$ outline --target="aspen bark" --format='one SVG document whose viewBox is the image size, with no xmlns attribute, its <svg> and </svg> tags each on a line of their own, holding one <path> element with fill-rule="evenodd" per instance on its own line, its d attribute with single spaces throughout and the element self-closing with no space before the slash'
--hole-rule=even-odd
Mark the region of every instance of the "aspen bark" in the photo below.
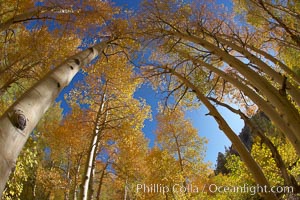
<svg viewBox="0 0 300 200">
<path fill-rule="evenodd" d="M 221 58 L 228 64 L 238 71 L 250 82 L 257 88 L 261 91 L 261 92 L 279 112 L 281 117 L 290 128 L 295 137 L 300 141 L 300 132 L 299 134 L 300 126 L 300 116 L 298 111 L 289 101 L 285 96 L 280 95 L 279 91 L 275 88 L 264 78 L 260 76 L 252 70 L 248 68 L 248 66 L 238 59 L 231 55 L 223 51 L 213 44 L 205 40 L 195 36 L 189 35 L 176 31 L 165 31 L 169 34 L 200 45 L 210 51 L 217 56 Z"/>
<path fill-rule="evenodd" d="M 126 178 L 125 187 L 124 196 L 124 200 L 127 200 L 127 180 Z"/>
<path fill-rule="evenodd" d="M 178 139 L 175 134 L 175 132 L 173 132 L 173 136 L 175 140 L 177 155 L 178 155 L 178 159 L 180 167 L 181 172 L 184 173 L 183 163 L 182 154 L 180 150 L 180 143 L 179 145 Z M 186 187 L 187 187 L 186 177 L 184 177 L 183 186 Z M 187 191 L 184 192 L 186 196 L 187 192 Z"/>
<path fill-rule="evenodd" d="M 101 99 L 101 104 L 97 114 L 96 120 L 93 137 L 90 147 L 89 153 L 85 169 L 82 186 L 79 199 L 81 200 L 85 200 L 90 199 L 90 198 L 92 194 L 91 190 L 93 185 L 91 184 L 93 176 L 93 173 L 95 166 L 94 164 L 97 153 L 97 149 L 98 149 L 100 135 L 103 129 L 104 124 L 106 120 L 107 114 L 107 112 L 104 113 L 105 105 L 105 95 L 104 93 Z"/>
<path fill-rule="evenodd" d="M 106 170 L 109 164 L 109 159 L 108 159 L 103 169 L 102 170 L 100 178 L 98 187 L 97 191 L 96 200 L 100 200 L 101 195 L 101 191 L 104 178 Z"/>
<path fill-rule="evenodd" d="M 269 183 L 265 176 L 260 167 L 257 163 L 253 158 L 250 153 L 240 139 L 233 131 L 218 111 L 210 102 L 201 92 L 199 89 L 188 80 L 176 71 L 166 67 L 162 67 L 165 69 L 169 70 L 169 73 L 173 74 L 175 76 L 183 83 L 189 88 L 193 90 L 195 93 L 198 99 L 206 106 L 209 111 L 209 115 L 213 116 L 219 126 L 219 129 L 222 130 L 232 143 L 233 145 L 237 150 L 241 158 L 244 162 L 248 169 L 252 174 L 257 184 L 268 187 L 269 189 Z M 268 200 L 274 200 L 278 199 L 276 195 L 272 193 L 263 193 L 262 195 Z"/>
<path fill-rule="evenodd" d="M 225 80 L 229 82 L 235 86 L 240 90 L 244 92 L 244 94 L 250 98 L 271 120 L 273 123 L 274 121 L 275 126 L 279 128 L 289 140 L 295 149 L 298 155 L 300 156 L 300 142 L 293 133 L 289 126 L 284 122 L 280 116 L 280 115 L 271 104 L 267 102 L 261 97 L 251 89 L 247 86 L 239 81 L 235 78 L 227 74 L 221 70 L 199 59 L 192 59 L 194 58 L 188 56 L 188 58 L 194 62 L 199 64 L 204 67 L 217 74 Z"/>
<path fill-rule="evenodd" d="M 283 160 L 276 147 L 268 137 L 264 134 L 262 129 L 250 120 L 244 113 L 239 110 L 235 109 L 232 107 L 213 98 L 209 98 L 209 99 L 217 104 L 222 106 L 226 108 L 232 112 L 239 115 L 241 118 L 254 134 L 258 136 L 264 144 L 268 147 L 271 152 L 277 167 L 281 172 L 281 176 L 284 180 L 284 184 L 287 186 L 292 186 L 296 189 L 300 188 L 298 187 L 296 180 L 294 183 L 293 178 L 286 168 Z"/>
<path fill-rule="evenodd" d="M 73 200 L 77 200 L 77 194 L 78 190 L 77 192 L 78 186 L 78 180 L 80 172 L 80 169 L 81 161 L 83 157 L 83 155 L 80 155 L 78 160 L 74 176 L 74 181 L 73 185 L 74 185 L 72 193 Z"/>
<path fill-rule="evenodd" d="M 279 66 L 283 71 L 293 78 L 294 81 L 299 85 L 300 85 L 300 76 L 298 75 L 292 70 L 281 61 L 277 59 L 273 56 L 262 50 L 255 47 L 251 45 L 246 45 L 246 47 L 247 47 L 253 51 L 263 56 L 267 59 L 274 63 L 274 64 Z"/>
<path fill-rule="evenodd" d="M 266 6 L 264 2 L 262 0 L 258 0 L 258 5 L 260 5 L 263 10 L 273 19 L 271 20 L 275 20 L 279 26 L 281 26 L 285 31 L 298 46 L 299 48 L 300 46 L 300 42 L 299 35 L 296 34 L 298 33 L 295 33 L 285 24 L 283 20 L 281 20 L 281 18 L 276 16 L 276 14 L 271 12 Z M 257 2 L 253 1 L 251 1 L 255 3 Z"/>
<path fill-rule="evenodd" d="M 89 153 L 88 158 L 86 169 L 84 175 L 84 181 L 82 184 L 82 191 L 79 193 L 81 194 L 79 198 L 81 200 L 86 200 L 88 199 L 88 195 L 91 178 L 91 174 L 93 170 L 94 152 L 96 152 L 97 145 L 98 141 L 99 133 L 99 128 L 95 133 L 92 141 L 91 146 Z"/>
<path fill-rule="evenodd" d="M 81 67 L 89 63 L 98 56 L 98 52 L 100 52 L 107 46 L 107 42 L 104 41 L 92 47 L 78 53 L 68 59 L 49 73 L 16 101 L 0 118 L 0 191 L 1 195 L 11 172 L 15 167 L 17 158 L 20 152 L 28 138 L 29 135 L 47 110 L 52 104 L 62 89 L 68 85 Z"/>
<path fill-rule="evenodd" d="M 248 60 L 255 64 L 265 73 L 269 76 L 270 76 L 272 80 L 281 85 L 283 81 L 284 77 L 256 56 L 250 52 L 246 49 L 239 46 L 227 40 L 217 36 L 211 36 L 220 42 L 230 47 L 234 50 L 240 53 L 245 56 Z M 286 83 L 287 93 L 290 93 L 291 96 L 296 103 L 300 106 L 300 91 L 295 87 L 287 80 Z M 297 76 L 296 74 L 291 72 L 291 70 L 288 70 L 287 72 L 297 80 Z M 287 70 L 286 67 L 285 70 Z"/>
</svg>

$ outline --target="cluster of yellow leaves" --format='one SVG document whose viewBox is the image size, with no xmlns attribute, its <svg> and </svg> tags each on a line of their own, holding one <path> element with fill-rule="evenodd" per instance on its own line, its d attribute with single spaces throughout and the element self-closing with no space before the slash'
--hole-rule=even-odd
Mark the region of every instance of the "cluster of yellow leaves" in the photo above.
<svg viewBox="0 0 300 200">
<path fill-rule="evenodd" d="M 283 161 L 285 166 L 282 166 L 287 168 L 289 173 L 295 177 L 299 176 L 299 158 L 296 153 L 291 144 L 281 135 L 280 131 L 276 130 L 268 120 L 255 116 L 253 119 L 257 124 L 265 130 L 265 135 L 270 139 L 277 149 Z M 281 174 L 280 170 L 276 164 L 276 163 L 269 148 L 261 141 L 259 137 L 255 136 L 254 138 L 254 142 L 252 146 L 251 153 L 255 160 L 259 163 L 271 186 L 284 186 L 284 181 Z M 226 160 L 226 168 L 230 171 L 227 175 L 219 174 L 211 179 L 217 185 L 224 185 L 225 182 L 227 186 L 242 186 L 246 184 L 250 186 L 256 185 L 251 175 L 247 169 L 245 165 L 238 156 L 234 155 L 227 155 Z M 257 194 L 255 195 L 251 195 L 250 192 L 238 193 L 216 193 L 212 195 L 215 196 L 215 199 L 250 199 L 255 199 L 259 198 Z"/>
<path fill-rule="evenodd" d="M 0 95 L 1 113 L 8 108 L 11 104 L 13 102 L 30 87 L 45 75 L 54 66 L 61 63 L 65 59 L 75 53 L 76 48 L 79 44 L 79 39 L 74 36 L 76 35 L 60 36 L 53 32 L 51 34 L 46 27 L 36 30 L 29 31 L 22 27 L 20 27 L 17 32 L 9 42 L 3 43 L 0 44 L 1 48 L 0 77 Z M 53 43 L 59 44 L 54 46 Z"/>
<path fill-rule="evenodd" d="M 0 0 L 1 13 L 0 18 L 0 23 L 2 23 L 10 19 L 16 15 L 23 13 L 26 11 L 30 10 L 29 9 L 34 7 L 34 1 L 32 0 L 25 0 L 18 2 L 17 2 L 13 0 Z"/>
<path fill-rule="evenodd" d="M 16 167 L 14 172 L 11 176 L 11 178 L 8 182 L 5 190 L 2 197 L 3 200 L 21 200 L 21 198 L 20 197 L 24 188 L 24 182 L 27 182 L 32 176 L 33 172 L 35 169 L 38 163 L 38 153 L 36 141 L 33 140 L 33 138 L 30 138 L 20 156 L 17 162 Z"/>
<path fill-rule="evenodd" d="M 296 58 L 299 57 L 299 43 L 296 42 L 297 38 L 293 38 L 290 34 L 299 35 L 299 21 L 298 16 L 300 12 L 300 5 L 297 0 L 293 0 L 285 2 L 283 1 L 267 1 L 265 0 L 261 1 L 264 5 L 264 6 L 269 12 L 265 11 L 259 1 L 254 0 L 246 1 L 245 0 L 239 1 L 234 0 L 234 10 L 251 25 L 252 25 L 255 31 L 255 37 L 257 41 L 256 45 L 262 49 L 265 47 L 271 47 L 272 51 L 276 50 L 275 51 L 278 57 L 284 61 L 286 65 L 293 69 L 299 76 L 299 59 Z M 262 41 L 263 45 L 260 45 Z"/>
<path fill-rule="evenodd" d="M 202 188 L 204 184 L 208 181 L 208 176 L 211 172 L 209 168 L 209 164 L 203 161 L 204 157 L 205 149 L 204 145 L 208 142 L 206 139 L 199 136 L 197 131 L 191 124 L 190 120 L 185 119 L 184 113 L 179 107 L 174 110 L 165 110 L 157 115 L 158 125 L 156 132 L 157 138 L 157 145 L 149 153 L 147 157 L 148 175 L 146 182 L 149 185 L 158 183 L 171 188 L 176 184 L 183 186 L 186 184 L 193 185 L 193 187 Z M 194 193 L 190 192 L 186 193 L 170 191 L 166 194 L 158 193 L 146 194 L 145 199 L 161 199 L 166 197 L 171 198 L 180 199 L 199 198 L 203 195 L 201 191 Z"/>
</svg>

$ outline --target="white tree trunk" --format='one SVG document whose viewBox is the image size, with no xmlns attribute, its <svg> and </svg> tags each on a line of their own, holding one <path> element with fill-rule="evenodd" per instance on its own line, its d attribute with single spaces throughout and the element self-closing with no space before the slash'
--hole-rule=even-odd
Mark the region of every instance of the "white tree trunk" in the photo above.
<svg viewBox="0 0 300 200">
<path fill-rule="evenodd" d="M 184 53 L 182 53 L 182 55 L 196 63 L 198 63 L 202 66 L 215 73 L 222 77 L 225 80 L 229 82 L 245 93 L 245 95 L 249 97 L 271 120 L 286 136 L 294 147 L 298 155 L 300 155 L 300 150 L 299 141 L 293 133 L 289 126 L 285 123 L 277 112 L 271 104 L 266 101 L 260 96 L 247 86 L 239 81 L 235 78 L 227 74 L 221 70 L 199 59 L 198 60 L 188 55 L 184 55 Z"/>
<path fill-rule="evenodd" d="M 241 158 L 251 173 L 257 184 L 264 187 L 265 186 L 269 188 L 271 186 L 270 185 L 261 168 L 251 155 L 250 153 L 240 139 L 233 131 L 218 111 L 201 92 L 200 90 L 187 79 L 184 77 L 179 73 L 174 70 L 167 67 L 161 67 L 168 70 L 169 70 L 169 72 L 178 78 L 181 82 L 194 91 L 198 99 L 206 106 L 209 111 L 209 115 L 213 116 L 219 126 L 219 129 L 223 131 L 228 138 L 232 143 L 235 148 L 239 154 Z M 263 193 L 264 198 L 268 200 L 276 200 L 278 199 L 274 193 Z"/>
<path fill-rule="evenodd" d="M 87 170 L 86 171 L 82 188 L 83 189 L 82 194 L 82 198 L 79 199 L 83 200 L 87 200 L 89 188 L 89 185 L 93 168 L 93 161 L 94 153 L 96 150 L 99 134 L 99 130 L 100 129 L 96 130 L 92 143 L 92 146 L 89 153 L 88 160 Z"/>
<path fill-rule="evenodd" d="M 245 48 L 239 46 L 225 39 L 216 36 L 215 38 L 222 43 L 229 46 L 234 50 L 240 53 L 245 56 L 248 60 L 257 65 L 261 70 L 263 72 L 271 77 L 271 79 L 281 85 L 283 83 L 284 77 L 273 69 L 273 68 L 264 62 L 259 58 L 250 52 Z M 298 106 L 300 106 L 300 91 L 295 87 L 287 80 L 286 81 L 286 88 L 288 88 L 287 92 L 289 93 Z M 299 79 L 299 77 L 294 73 L 286 67 L 284 70 L 288 70 L 287 71 L 291 76 L 294 75 L 294 77 Z M 276 62 L 273 64 L 277 64 Z M 297 79 L 294 80 L 297 81 Z"/>
<path fill-rule="evenodd" d="M 211 52 L 224 60 L 228 64 L 238 71 L 241 74 L 259 90 L 272 105 L 277 108 L 279 114 L 282 119 L 290 129 L 295 138 L 297 138 L 297 141 L 300 141 L 300 136 L 299 132 L 300 128 L 300 115 L 298 111 L 287 98 L 287 97 L 280 94 L 278 90 L 263 77 L 262 77 L 252 70 L 245 64 L 240 60 L 233 56 L 227 53 L 218 47 L 206 40 L 198 37 L 179 32 L 173 31 L 166 31 L 166 33 L 170 34 L 183 39 L 194 43 L 200 45 Z"/>
<path fill-rule="evenodd" d="M 81 67 L 89 63 L 106 47 L 107 42 L 105 41 L 76 54 L 68 59 L 48 74 L 17 100 L 0 118 L 0 196 L 1 196 L 7 181 L 12 170 L 14 169 L 17 158 L 20 152 L 27 140 L 29 135 L 33 130 L 41 118 L 54 101 L 62 89 L 68 85 Z"/>
<path fill-rule="evenodd" d="M 83 179 L 82 187 L 82 191 L 80 193 L 80 200 L 87 200 L 89 196 L 89 190 L 91 190 L 93 185 L 91 183 L 93 176 L 95 165 L 94 164 L 97 155 L 97 151 L 101 132 L 102 132 L 103 128 L 102 126 L 105 124 L 107 116 L 107 112 L 103 113 L 105 108 L 105 95 L 104 93 L 101 100 L 101 104 L 97 114 L 95 128 L 94 127 L 94 132 L 93 139 L 90 145 L 90 148 L 87 160 L 87 162 Z"/>
</svg>

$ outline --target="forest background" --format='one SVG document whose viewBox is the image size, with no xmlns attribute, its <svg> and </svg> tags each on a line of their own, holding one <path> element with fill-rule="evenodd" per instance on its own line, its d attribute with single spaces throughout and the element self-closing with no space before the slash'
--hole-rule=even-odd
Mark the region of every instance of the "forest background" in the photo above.
<svg viewBox="0 0 300 200">
<path fill-rule="evenodd" d="M 299 67 L 300 35 L 300 5 L 299 1 L 259 0 L 208 1 L 154 0 L 125 3 L 121 1 L 112 2 L 95 0 L 79 1 L 43 1 L 26 0 L 22 1 L 0 1 L 1 58 L 0 63 L 0 185 L 3 199 L 209 199 L 299 199 L 300 165 L 300 131 L 300 71 Z M 211 192 L 209 185 L 231 186 L 256 185 L 264 186 L 268 189 L 278 185 L 276 192 Z M 172 190 L 165 193 L 138 192 L 137 184 L 160 184 L 171 188 L 176 184 L 183 188 L 201 188 L 196 192 L 180 192 Z M 206 148 L 210 155 L 206 159 Z"/>
</svg>

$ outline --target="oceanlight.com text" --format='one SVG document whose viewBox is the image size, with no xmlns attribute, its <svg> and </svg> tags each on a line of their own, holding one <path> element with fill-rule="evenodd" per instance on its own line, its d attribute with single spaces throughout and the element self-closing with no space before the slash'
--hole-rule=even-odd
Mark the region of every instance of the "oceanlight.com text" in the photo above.
<svg viewBox="0 0 300 200">
<path fill-rule="evenodd" d="M 252 186 L 252 185 L 245 184 L 242 186 L 222 186 L 214 184 L 211 184 L 207 186 L 208 191 L 212 193 L 248 193 L 252 195 L 254 195 L 258 193 L 294 193 L 294 188 L 291 186 L 274 186 L 270 187 L 257 185 Z"/>
</svg>

